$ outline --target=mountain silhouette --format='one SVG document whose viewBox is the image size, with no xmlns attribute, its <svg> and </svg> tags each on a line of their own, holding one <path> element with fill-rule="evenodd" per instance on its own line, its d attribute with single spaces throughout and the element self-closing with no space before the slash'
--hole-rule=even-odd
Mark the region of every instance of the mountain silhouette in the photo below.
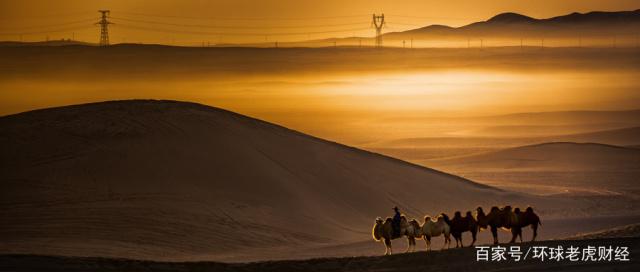
<svg viewBox="0 0 640 272">
<path fill-rule="evenodd" d="M 600 37 L 614 35 L 625 35 L 635 37 L 640 27 L 640 10 L 629 11 L 607 12 L 596 11 L 585 13 L 573 13 L 561 16 L 539 19 L 512 12 L 502 13 L 492 17 L 485 21 L 477 22 L 459 27 L 452 27 L 440 25 L 432 25 L 416 29 L 400 32 L 393 32 L 385 34 L 385 38 L 392 39 L 423 38 L 439 38 L 456 36 L 463 37 L 517 37 L 528 36 L 562 37 L 591 36 Z"/>
</svg>

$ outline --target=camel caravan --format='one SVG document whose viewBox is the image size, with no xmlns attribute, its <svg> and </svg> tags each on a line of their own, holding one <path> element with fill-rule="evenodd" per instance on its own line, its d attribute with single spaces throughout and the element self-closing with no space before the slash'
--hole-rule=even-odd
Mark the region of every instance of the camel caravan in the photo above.
<svg viewBox="0 0 640 272">
<path fill-rule="evenodd" d="M 527 207 L 523 213 L 518 207 L 514 209 L 510 206 L 500 208 L 493 206 L 487 215 L 482 208 L 478 207 L 474 216 L 470 210 L 463 217 L 460 211 L 455 212 L 452 219 L 443 213 L 434 218 L 426 215 L 421 226 L 416 219 L 408 220 L 406 216 L 400 213 L 398 208 L 394 207 L 395 217 L 384 220 L 379 216 L 376 220 L 372 232 L 374 240 L 378 242 L 384 241 L 386 255 L 392 254 L 391 240 L 406 236 L 408 240 L 408 246 L 406 252 L 414 252 L 417 239 L 425 239 L 427 252 L 431 250 L 431 238 L 443 235 L 444 239 L 443 249 L 451 247 L 451 235 L 456 240 L 456 247 L 463 247 L 462 236 L 463 232 L 470 232 L 472 237 L 471 247 L 475 244 L 478 232 L 484 229 L 490 229 L 493 237 L 493 243 L 498 245 L 498 229 L 500 228 L 511 231 L 512 237 L 510 243 L 514 243 L 518 237 L 522 243 L 522 229 L 530 225 L 533 231 L 532 242 L 536 240 L 538 226 L 542 225 L 539 216 L 535 214 L 531 207 Z"/>
</svg>

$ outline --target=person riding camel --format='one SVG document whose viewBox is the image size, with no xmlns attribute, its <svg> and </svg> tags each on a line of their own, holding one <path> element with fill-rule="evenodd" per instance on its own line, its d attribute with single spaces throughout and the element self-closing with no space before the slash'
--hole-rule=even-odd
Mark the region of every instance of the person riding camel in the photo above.
<svg viewBox="0 0 640 272">
<path fill-rule="evenodd" d="M 395 215 L 393 217 L 392 221 L 392 225 L 394 233 L 395 238 L 396 237 L 400 236 L 401 228 L 401 214 L 398 207 L 397 206 L 392 209 L 395 211 Z"/>
</svg>

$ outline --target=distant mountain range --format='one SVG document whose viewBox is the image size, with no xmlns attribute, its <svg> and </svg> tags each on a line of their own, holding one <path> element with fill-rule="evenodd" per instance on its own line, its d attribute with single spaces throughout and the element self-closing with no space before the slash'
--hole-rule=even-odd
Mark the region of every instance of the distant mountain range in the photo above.
<svg viewBox="0 0 640 272">
<path fill-rule="evenodd" d="M 543 19 L 538 19 L 516 13 L 509 12 L 499 14 L 485 21 L 477 22 L 457 28 L 443 25 L 432 25 L 416 29 L 400 32 L 386 33 L 385 38 L 427 37 L 474 36 L 508 37 L 519 36 L 543 36 L 556 37 L 569 36 L 574 37 L 579 35 L 584 36 L 637 35 L 640 31 L 640 9 L 632 11 L 604 12 L 597 11 L 585 13 L 575 13 Z"/>
</svg>

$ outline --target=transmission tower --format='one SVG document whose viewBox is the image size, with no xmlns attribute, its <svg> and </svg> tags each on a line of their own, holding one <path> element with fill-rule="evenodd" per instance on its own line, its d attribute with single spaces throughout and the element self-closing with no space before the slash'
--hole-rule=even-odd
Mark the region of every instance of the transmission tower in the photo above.
<svg viewBox="0 0 640 272">
<path fill-rule="evenodd" d="M 100 25 L 101 29 L 100 40 L 99 45 L 102 46 L 107 46 L 109 45 L 108 26 L 110 24 L 114 24 L 107 20 L 107 17 L 110 12 L 109 10 L 99 10 L 98 12 L 102 13 L 101 14 L 101 20 L 95 25 Z"/>
<path fill-rule="evenodd" d="M 375 27 L 376 31 L 376 47 L 380 48 L 381 46 L 382 48 L 382 28 L 385 24 L 384 18 L 384 14 L 378 15 L 373 14 L 372 21 L 372 26 Z"/>
</svg>

